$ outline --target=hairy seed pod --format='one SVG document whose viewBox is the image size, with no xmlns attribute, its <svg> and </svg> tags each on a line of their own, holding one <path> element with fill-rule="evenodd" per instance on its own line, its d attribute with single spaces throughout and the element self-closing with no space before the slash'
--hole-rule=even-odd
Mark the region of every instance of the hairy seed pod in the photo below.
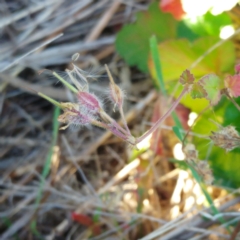
<svg viewBox="0 0 240 240">
<path fill-rule="evenodd" d="M 98 98 L 94 95 L 90 93 L 86 92 L 78 92 L 77 97 L 78 100 L 81 107 L 86 113 L 90 113 L 94 115 L 95 115 L 99 112 L 101 108 L 101 104 Z"/>
<path fill-rule="evenodd" d="M 226 151 L 230 151 L 234 149 L 235 148 L 240 146 L 240 137 L 238 133 L 235 128 L 236 127 L 230 126 L 226 126 L 228 127 L 223 127 L 223 128 L 216 132 L 213 132 L 212 130 L 212 134 L 208 137 L 213 141 L 214 145 L 218 146 L 226 150 Z"/>
</svg>

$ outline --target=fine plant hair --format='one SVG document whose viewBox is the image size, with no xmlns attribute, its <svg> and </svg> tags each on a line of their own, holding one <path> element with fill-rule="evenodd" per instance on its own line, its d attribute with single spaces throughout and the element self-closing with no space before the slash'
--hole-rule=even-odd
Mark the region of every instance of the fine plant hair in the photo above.
<svg viewBox="0 0 240 240">
<path fill-rule="evenodd" d="M 38 93 L 38 94 L 51 102 L 62 109 L 65 113 L 59 116 L 59 121 L 67 124 L 67 126 L 62 128 L 64 129 L 72 124 L 77 125 L 86 125 L 91 124 L 108 130 L 112 132 L 112 133 L 128 143 L 133 146 L 140 142 L 147 137 L 156 130 L 159 126 L 171 113 L 176 107 L 182 98 L 189 90 L 189 86 L 186 86 L 180 95 L 178 99 L 174 102 L 165 115 L 160 118 L 148 131 L 141 136 L 136 138 L 131 133 L 127 124 L 123 110 L 123 107 L 125 95 L 124 91 L 117 85 L 116 85 L 112 76 L 107 66 L 105 66 L 107 71 L 108 76 L 110 80 L 109 90 L 108 94 L 108 98 L 112 101 L 114 110 L 119 111 L 123 122 L 124 127 L 122 127 L 104 111 L 103 107 L 103 103 L 94 94 L 89 92 L 89 87 L 87 79 L 82 73 L 82 70 L 78 68 L 74 63 L 72 70 L 66 70 L 66 71 L 74 86 L 69 84 L 66 80 L 57 73 L 53 71 L 53 75 L 55 76 L 66 86 L 74 93 L 76 94 L 76 98 L 78 99 L 78 103 L 59 103 L 52 99 L 51 99 L 42 93 Z"/>
<path fill-rule="evenodd" d="M 229 93 L 226 95 L 231 101 L 235 102 L 231 95 L 231 89 L 227 88 L 219 89 L 219 96 L 215 99 L 211 99 L 211 97 L 208 93 L 208 81 L 212 81 L 219 77 L 213 74 L 207 75 L 197 82 L 193 81 L 196 80 L 189 70 L 185 70 L 180 77 L 179 81 L 184 87 L 178 98 L 174 101 L 165 114 L 160 118 L 156 122 L 146 133 L 139 137 L 133 137 L 127 125 L 123 109 L 124 100 L 126 96 L 125 92 L 119 86 L 115 84 L 114 80 L 107 66 L 105 66 L 110 82 L 109 88 L 106 91 L 106 98 L 112 102 L 114 111 L 117 110 L 120 114 L 124 124 L 124 129 L 104 111 L 104 104 L 105 100 L 102 100 L 89 91 L 89 86 L 88 79 L 93 77 L 92 74 L 89 74 L 82 70 L 74 64 L 72 64 L 72 70 L 66 69 L 66 74 L 60 74 L 53 71 L 53 75 L 73 92 L 78 100 L 78 103 L 67 103 L 67 106 L 62 103 L 57 103 L 55 100 L 51 99 L 42 93 L 37 93 L 41 96 L 45 98 L 65 111 L 66 115 L 64 121 L 61 121 L 68 124 L 81 125 L 91 124 L 111 131 L 115 135 L 134 146 L 143 140 L 156 130 L 162 123 L 175 109 L 181 100 L 181 99 L 185 97 L 187 93 L 191 94 L 193 98 L 207 98 L 212 106 L 217 104 L 220 99 L 221 94 Z M 87 115 L 94 110 L 94 112 L 89 119 L 85 119 L 84 124 L 79 116 L 83 115 Z M 78 107 L 81 108 L 82 114 L 80 114 Z M 75 121 L 73 119 L 73 115 L 77 116 L 79 113 L 78 117 L 74 117 Z M 76 60 L 78 56 L 74 56 L 74 60 Z M 69 84 L 70 80 L 73 85 Z M 196 94 L 196 89 L 199 91 Z M 97 122 L 93 121 L 100 120 Z"/>
<path fill-rule="evenodd" d="M 182 99 L 189 93 L 193 99 L 198 98 L 204 98 L 208 100 L 211 106 L 217 105 L 223 95 L 225 95 L 236 105 L 234 98 L 240 95 L 239 87 L 235 82 L 240 79 L 239 66 L 234 67 L 237 73 L 233 76 L 227 76 L 224 80 L 224 84 L 221 84 L 221 80 L 216 74 L 209 74 L 202 77 L 199 81 L 195 81 L 194 75 L 187 69 L 183 72 L 179 78 L 179 83 L 183 86 L 182 91 L 179 95 L 171 104 L 168 109 L 142 136 L 138 137 L 133 136 L 128 126 L 123 109 L 124 101 L 126 94 L 115 82 L 111 73 L 107 65 L 105 66 L 108 77 L 110 81 L 106 96 L 112 103 L 113 111 L 119 112 L 123 125 L 122 126 L 105 111 L 104 104 L 105 100 L 103 100 L 90 91 L 88 79 L 91 77 L 72 62 L 72 69 L 66 69 L 67 79 L 70 79 L 71 83 L 56 72 L 52 74 L 67 87 L 73 94 L 76 100 L 75 102 L 70 102 L 60 103 L 40 92 L 38 94 L 63 110 L 63 114 L 58 117 L 58 121 L 67 124 L 60 129 L 65 129 L 70 126 L 94 126 L 108 130 L 121 139 L 133 147 L 137 147 L 138 144 L 157 130 L 167 117 L 171 115 Z M 229 151 L 240 146 L 240 138 L 238 133 L 234 128 L 229 126 L 218 131 L 207 137 L 213 144 Z M 207 161 L 198 161 L 197 152 L 194 145 L 189 151 L 184 151 L 189 160 L 188 163 L 195 168 L 204 181 L 209 184 L 213 183 L 212 173 Z M 191 158 L 192 151 L 196 153 L 194 158 Z M 77 59 L 79 55 L 74 55 L 73 60 Z M 176 135 L 181 134 L 178 128 Z M 181 140 L 184 144 L 185 137 Z"/>
</svg>

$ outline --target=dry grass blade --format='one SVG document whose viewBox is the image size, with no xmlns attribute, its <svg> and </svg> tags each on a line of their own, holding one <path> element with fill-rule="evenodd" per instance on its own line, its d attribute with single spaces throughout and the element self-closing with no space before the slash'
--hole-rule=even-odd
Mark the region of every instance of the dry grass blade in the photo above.
<svg viewBox="0 0 240 240">
<path fill-rule="evenodd" d="M 166 122 L 160 127 L 164 137 L 159 141 L 153 142 L 157 149 L 164 148 L 164 154 L 159 156 L 151 149 L 153 138 L 142 143 L 144 148 L 140 151 L 131 148 L 123 141 L 113 136 L 111 132 L 95 127 L 74 127 L 58 133 L 56 116 L 54 128 L 52 124 L 53 108 L 45 99 L 40 98 L 38 92 L 46 95 L 62 106 L 58 101 L 78 103 L 77 93 L 81 89 L 76 79 L 74 82 L 80 89 L 74 89 L 75 95 L 67 90 L 53 78 L 49 77 L 47 73 L 39 75 L 44 67 L 64 78 L 68 86 L 69 75 L 65 78 L 61 73 L 67 68 L 72 69 L 72 63 L 82 69 L 81 73 L 90 86 L 89 90 L 100 98 L 106 112 L 115 119 L 120 119 L 122 115 L 113 111 L 113 107 L 109 100 L 109 81 L 103 67 L 106 63 L 110 67 L 116 84 L 122 87 L 127 95 L 124 104 L 126 115 L 126 123 L 118 121 L 123 133 L 127 132 L 126 124 L 135 136 L 139 136 L 152 126 L 153 105 L 159 94 L 153 89 L 152 82 L 146 74 L 140 72 L 134 67 L 130 67 L 116 54 L 114 44 L 118 30 L 127 22 L 135 22 L 135 12 L 147 10 L 150 1 L 102 0 L 61 1 L 52 0 L 30 1 L 20 0 L 18 1 L 1 1 L 0 6 L 0 27 L 1 31 L 0 70 L 0 88 L 0 216 L 2 220 L 0 226 L 0 239 L 7 239 L 85 239 L 127 239 L 195 240 L 200 239 L 228 239 L 230 235 L 226 230 L 227 225 L 231 226 L 232 233 L 231 240 L 236 237 L 239 231 L 239 198 L 231 188 L 228 192 L 215 186 L 208 187 L 221 214 L 213 215 L 205 205 L 205 199 L 198 185 L 187 171 L 178 168 L 171 162 L 173 156 L 172 127 L 171 122 Z M 224 42 L 224 40 L 211 47 L 191 67 L 195 66 L 208 54 Z M 188 137 L 206 138 L 205 135 L 189 132 Z M 218 219 L 224 217 L 226 221 L 223 225 Z M 53 131 L 55 140 L 53 145 L 52 138 Z M 99 74 L 93 74 L 97 68 Z"/>
</svg>

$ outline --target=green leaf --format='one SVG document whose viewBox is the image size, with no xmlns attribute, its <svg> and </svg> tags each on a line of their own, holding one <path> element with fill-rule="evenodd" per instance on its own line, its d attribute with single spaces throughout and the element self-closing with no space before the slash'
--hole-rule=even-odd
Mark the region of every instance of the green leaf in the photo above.
<svg viewBox="0 0 240 240">
<path fill-rule="evenodd" d="M 223 187 L 234 188 L 240 188 L 240 179 L 239 175 L 240 169 L 240 150 L 239 148 L 229 152 L 227 152 L 223 149 L 212 145 L 210 140 L 203 138 L 193 137 L 194 144 L 198 147 L 200 159 L 208 159 L 214 174 L 215 180 L 215 184 Z M 222 126 L 227 126 L 231 124 L 232 126 L 236 126 L 236 128 L 239 132 L 240 113 L 230 101 L 224 97 L 216 107 L 214 107 L 214 111 L 210 110 L 204 114 L 198 121 L 194 127 L 194 132 L 204 135 L 210 135 L 212 131 L 217 131 L 218 129 L 217 125 L 208 120 L 212 119 Z M 240 98 L 236 101 L 240 104 Z"/>
<path fill-rule="evenodd" d="M 193 84 L 191 91 L 191 93 L 190 93 L 192 98 L 194 99 L 197 98 L 204 98 L 206 95 L 207 94 L 203 87 L 197 82 Z"/>
<path fill-rule="evenodd" d="M 188 170 L 189 168 L 186 162 L 181 160 L 171 159 L 169 159 L 169 161 L 175 164 L 177 168 L 179 168 L 183 170 Z"/>
<path fill-rule="evenodd" d="M 177 91 L 174 91 L 175 87 L 181 74 L 184 69 L 190 69 L 192 74 L 197 78 L 198 78 L 210 73 L 215 73 L 220 76 L 224 74 L 232 71 L 235 61 L 235 53 L 234 44 L 229 41 L 224 43 L 219 47 L 208 54 L 191 70 L 191 66 L 200 56 L 207 52 L 209 48 L 210 48 L 220 40 L 214 37 L 205 37 L 199 39 L 192 43 L 185 39 L 177 40 L 170 40 L 159 44 L 158 49 L 161 56 L 161 64 L 164 81 L 169 94 L 175 92 L 174 96 L 176 97 L 179 95 L 183 88 L 180 86 Z M 193 111 L 198 113 L 204 109 L 209 103 L 208 101 L 203 99 L 199 99 L 193 100 L 191 96 L 187 96 L 182 99 L 181 103 Z M 149 60 L 149 69 L 156 85 L 158 84 L 156 80 L 156 72 L 153 66 L 153 62 L 151 58 Z M 196 84 L 193 95 L 196 97 L 202 97 L 202 91 L 203 90 L 199 89 L 200 94 L 196 94 L 197 86 Z"/>
<path fill-rule="evenodd" d="M 153 34 L 160 41 L 176 37 L 176 27 L 177 23 L 175 19 L 169 14 L 162 13 L 159 9 L 157 2 L 153 2 L 149 7 L 148 11 L 141 12 L 137 14 L 137 18 L 136 23 L 132 24 L 125 25 L 117 35 L 115 45 L 118 52 L 125 60 L 130 66 L 137 65 L 138 68 L 144 72 L 148 72 L 147 62 L 149 53 L 149 39 Z"/>
<path fill-rule="evenodd" d="M 181 75 L 179 81 L 182 85 L 189 84 L 193 84 L 193 83 L 195 79 L 194 75 L 192 74 L 191 73 L 187 68 Z"/>
<path fill-rule="evenodd" d="M 176 126 L 174 126 L 172 127 L 173 131 L 180 141 L 184 140 L 183 139 L 182 133 L 180 132 L 180 128 Z"/>
<path fill-rule="evenodd" d="M 184 21 L 185 23 L 188 27 L 190 29 L 196 34 L 200 36 L 216 36 L 218 37 L 220 33 L 222 27 L 229 25 L 233 24 L 232 23 L 230 16 L 225 12 L 221 14 L 217 15 L 214 15 L 209 12 L 207 12 L 207 13 L 201 16 L 196 17 L 193 21 L 193 19 L 185 19 Z"/>
<path fill-rule="evenodd" d="M 183 21 L 179 21 L 177 25 L 177 38 L 185 38 L 189 40 L 189 41 L 193 41 L 197 39 L 198 37 L 199 39 L 199 35 L 195 33 L 194 34 L 194 30 L 193 32 L 192 29 L 187 26 L 187 24 Z"/>
<path fill-rule="evenodd" d="M 221 91 L 220 93 L 222 82 L 221 80 L 217 75 L 213 74 L 208 74 L 200 79 L 198 83 L 200 85 L 203 87 L 206 93 L 205 97 L 209 100 L 212 105 L 216 105 L 219 101 L 221 96 Z"/>
<path fill-rule="evenodd" d="M 156 69 L 157 77 L 158 85 L 159 85 L 162 92 L 166 97 L 167 94 L 162 74 L 161 64 L 160 55 L 158 52 L 158 49 L 157 40 L 155 36 L 152 36 L 150 39 L 150 43 L 151 55 L 153 59 L 154 65 L 155 71 Z M 176 136 L 180 137 L 180 140 L 182 140 L 182 134 L 180 133 L 180 129 L 183 129 L 180 119 L 179 120 L 178 116 L 174 110 L 171 114 L 176 125 L 176 131 L 178 131 L 178 135 Z M 194 76 L 190 74 L 190 71 L 186 70 L 186 79 L 184 80 L 190 81 L 193 79 L 194 81 Z"/>
<path fill-rule="evenodd" d="M 42 197 L 44 185 L 45 183 L 45 179 L 49 173 L 51 169 L 51 162 L 52 156 L 54 153 L 54 147 L 57 143 L 58 134 L 58 130 L 59 126 L 58 117 L 60 114 L 60 109 L 59 107 L 55 107 L 55 109 L 53 119 L 53 123 L 52 142 L 44 165 L 41 176 L 42 177 L 35 201 L 35 210 L 34 208 L 35 212 L 38 208 Z M 41 235 L 38 231 L 37 228 L 37 224 L 35 219 L 33 219 L 30 224 L 30 227 L 34 235 L 38 237 L 40 239 L 42 239 Z"/>
<path fill-rule="evenodd" d="M 150 45 L 151 55 L 153 59 L 154 65 L 154 67 L 156 70 L 158 85 L 160 88 L 163 94 L 166 95 L 167 93 L 165 89 L 165 87 L 163 79 L 161 67 L 160 54 L 158 52 L 158 46 L 156 36 L 152 36 L 150 39 Z"/>
<path fill-rule="evenodd" d="M 229 41 L 224 43 L 219 47 L 214 50 L 208 54 L 192 69 L 191 66 L 198 58 L 204 54 L 215 44 L 220 40 L 215 37 L 204 37 L 197 40 L 192 43 L 185 39 L 177 40 L 171 40 L 160 43 L 158 49 L 161 56 L 161 63 L 164 81 L 168 81 L 178 80 L 184 69 L 191 69 L 191 73 L 195 76 L 195 78 L 203 76 L 210 73 L 214 73 L 218 75 L 225 73 L 227 73 L 232 70 L 235 62 L 235 51 L 234 44 Z M 149 62 L 149 68 L 152 75 L 155 80 L 156 76 L 156 72 L 154 71 L 152 59 L 150 57 Z"/>
</svg>

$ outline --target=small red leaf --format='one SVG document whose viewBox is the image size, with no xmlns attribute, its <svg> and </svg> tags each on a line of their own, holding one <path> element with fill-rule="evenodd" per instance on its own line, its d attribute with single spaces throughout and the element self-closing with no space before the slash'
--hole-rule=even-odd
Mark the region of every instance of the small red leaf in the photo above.
<svg viewBox="0 0 240 240">
<path fill-rule="evenodd" d="M 202 98 L 206 97 L 207 93 L 204 89 L 203 86 L 202 86 L 197 82 L 192 85 L 191 93 L 191 97 L 194 99 L 198 98 Z"/>
<path fill-rule="evenodd" d="M 163 12 L 167 12 L 171 13 L 174 17 L 175 19 L 180 20 L 182 19 L 185 14 L 184 10 L 183 9 L 181 0 L 161 0 L 159 6 L 162 11 Z"/>
<path fill-rule="evenodd" d="M 88 216 L 83 214 L 79 214 L 74 212 L 72 214 L 72 219 L 77 222 L 87 227 L 89 227 L 93 225 L 94 223 L 92 219 L 93 218 L 91 218 Z"/>
<path fill-rule="evenodd" d="M 181 75 L 179 81 L 182 85 L 189 84 L 193 84 L 193 83 L 195 79 L 194 75 L 192 74 L 191 74 L 190 70 L 186 69 Z"/>
<path fill-rule="evenodd" d="M 90 228 L 94 236 L 96 236 L 100 234 L 101 234 L 101 228 L 99 223 L 95 223 L 92 218 L 86 215 L 82 214 L 80 214 L 73 212 L 72 215 L 71 214 L 73 220 L 85 226 L 86 227 Z"/>
<path fill-rule="evenodd" d="M 240 64 L 237 64 L 235 67 L 235 69 L 236 73 L 240 73 Z"/>
<path fill-rule="evenodd" d="M 235 98 L 240 96 L 240 74 L 237 74 L 233 76 L 229 76 L 225 78 L 224 83 L 225 81 L 225 86 L 229 89 L 230 93 L 234 98 L 235 96 Z M 235 69 L 237 69 L 236 66 Z M 240 69 L 240 66 L 239 67 Z"/>
<path fill-rule="evenodd" d="M 94 236 L 97 236 L 101 234 L 101 232 L 102 232 L 99 224 L 95 224 L 92 228 L 92 233 L 93 231 Z"/>
</svg>

